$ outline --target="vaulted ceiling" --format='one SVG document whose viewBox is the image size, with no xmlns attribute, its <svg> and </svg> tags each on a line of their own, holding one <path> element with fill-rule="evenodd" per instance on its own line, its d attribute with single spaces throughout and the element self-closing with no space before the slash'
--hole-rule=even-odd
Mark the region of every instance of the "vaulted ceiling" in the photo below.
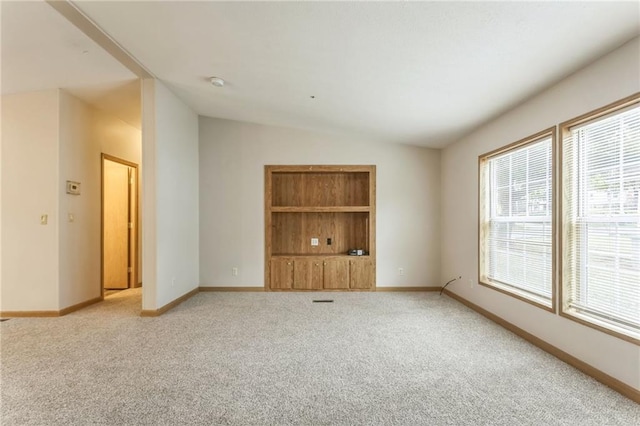
<svg viewBox="0 0 640 426">
<path fill-rule="evenodd" d="M 109 112 L 140 128 L 140 91 L 137 77 L 45 2 L 20 2 L 2 1 L 0 5 L 1 9 L 0 33 L 1 47 L 1 88 L 3 94 L 63 88 L 89 103 Z"/>
<path fill-rule="evenodd" d="M 75 5 L 200 115 L 353 135 L 379 141 L 408 143 L 440 148 L 640 34 L 640 4 L 636 2 L 192 2 L 123 2 L 75 1 Z M 15 21 L 7 22 L 3 1 L 2 32 L 2 84 L 21 90 L 56 84 L 60 87 L 73 87 L 82 96 L 82 86 L 124 82 L 131 76 L 123 66 L 105 63 L 105 53 L 74 39 L 75 28 L 60 29 L 60 17 L 51 9 L 37 21 L 23 12 L 19 18 L 31 23 L 25 28 Z M 44 58 L 37 56 L 35 42 L 55 28 L 59 35 L 46 37 Z M 213 87 L 208 80 L 215 75 L 227 81 L 223 88 Z M 72 71 L 58 75 L 58 69 L 71 66 Z M 55 65 L 44 67 L 45 58 Z"/>
</svg>

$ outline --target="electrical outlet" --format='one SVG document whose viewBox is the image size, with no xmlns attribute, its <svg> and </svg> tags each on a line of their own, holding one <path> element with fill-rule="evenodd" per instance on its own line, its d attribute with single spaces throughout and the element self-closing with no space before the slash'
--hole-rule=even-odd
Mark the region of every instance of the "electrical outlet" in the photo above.
<svg viewBox="0 0 640 426">
<path fill-rule="evenodd" d="M 399 269 L 398 267 L 398 273 L 400 276 L 404 276 L 404 268 L 400 267 Z"/>
<path fill-rule="evenodd" d="M 311 238 L 311 246 L 318 246 L 319 244 L 319 239 L 317 238 Z"/>
<path fill-rule="evenodd" d="M 237 267 L 233 267 L 232 270 L 232 276 L 238 276 L 238 269 Z"/>
</svg>

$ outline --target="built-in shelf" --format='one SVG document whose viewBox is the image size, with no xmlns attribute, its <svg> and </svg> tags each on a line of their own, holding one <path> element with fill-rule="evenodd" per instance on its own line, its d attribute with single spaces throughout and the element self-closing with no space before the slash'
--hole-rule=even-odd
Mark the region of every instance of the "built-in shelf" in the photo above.
<svg viewBox="0 0 640 426">
<path fill-rule="evenodd" d="M 306 253 L 300 254 L 298 253 L 294 254 L 286 253 L 288 254 L 283 254 L 277 253 L 279 254 L 272 254 L 271 258 L 294 258 L 299 257 L 322 258 L 347 258 L 352 259 L 365 258 L 369 258 L 369 255 L 359 255 L 337 254 L 333 254 L 329 255 L 325 254 Z"/>
<path fill-rule="evenodd" d="M 308 212 L 310 213 L 315 212 L 320 213 L 325 212 L 329 213 L 334 212 L 370 212 L 370 206 L 274 206 L 270 208 L 272 213 L 285 212 Z"/>
<path fill-rule="evenodd" d="M 265 290 L 333 290 L 358 291 L 375 289 L 375 216 L 375 189 L 376 169 L 374 165 L 351 166 L 265 166 Z M 369 254 L 361 256 L 347 255 L 351 249 L 363 250 Z"/>
</svg>

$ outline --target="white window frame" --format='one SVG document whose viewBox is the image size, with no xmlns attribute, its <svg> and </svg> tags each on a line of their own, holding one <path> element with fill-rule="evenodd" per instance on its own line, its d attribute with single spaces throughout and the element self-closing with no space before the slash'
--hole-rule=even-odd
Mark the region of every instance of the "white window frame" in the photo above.
<svg viewBox="0 0 640 426">
<path fill-rule="evenodd" d="M 506 146 L 479 156 L 479 203 L 478 210 L 479 224 L 478 247 L 478 275 L 480 284 L 534 305 L 550 312 L 556 312 L 556 221 L 555 217 L 556 193 L 556 128 L 552 127 Z M 551 138 L 551 183 L 550 187 L 552 192 L 550 211 L 549 216 L 519 216 L 515 218 L 495 218 L 490 210 L 490 196 L 493 189 L 490 177 L 489 164 L 491 160 L 508 153 Z M 488 236 L 491 230 L 490 225 L 492 223 L 501 222 L 550 223 L 551 229 L 551 254 L 550 258 L 551 264 L 551 294 L 548 298 L 489 277 Z"/>
<path fill-rule="evenodd" d="M 560 274 L 562 281 L 560 288 L 560 315 L 588 326 L 636 344 L 640 344 L 640 333 L 628 328 L 605 315 L 599 315 L 596 309 L 583 310 L 573 305 L 572 296 L 570 286 L 575 284 L 566 264 L 571 243 L 568 236 L 579 227 L 585 227 L 591 223 L 613 223 L 617 224 L 640 220 L 639 215 L 616 215 L 607 219 L 599 217 L 583 217 L 577 220 L 566 216 L 563 211 L 567 210 L 565 203 L 567 203 L 565 191 L 575 191 L 577 183 L 570 180 L 568 171 L 564 167 L 563 150 L 567 139 L 571 137 L 571 129 L 621 112 L 630 108 L 640 106 L 640 94 L 636 94 L 627 98 L 560 124 L 560 144 L 563 148 L 560 152 L 559 180 L 562 184 L 560 189 L 563 202 L 559 206 L 558 216 L 561 220 L 560 245 L 562 256 L 560 264 Z M 577 268 L 581 270 L 581 276 L 586 276 L 587 263 L 583 258 Z M 586 251 L 586 245 L 585 249 L 579 252 L 584 255 Z M 612 272 L 617 273 L 617 267 Z"/>
</svg>

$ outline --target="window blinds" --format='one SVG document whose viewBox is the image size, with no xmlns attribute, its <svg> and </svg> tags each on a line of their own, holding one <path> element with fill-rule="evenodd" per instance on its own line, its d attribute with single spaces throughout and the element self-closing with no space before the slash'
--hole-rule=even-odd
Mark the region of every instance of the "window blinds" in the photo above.
<svg viewBox="0 0 640 426">
<path fill-rule="evenodd" d="M 552 251 L 552 138 L 549 136 L 490 158 L 486 162 L 485 189 L 489 191 L 484 201 L 489 204 L 483 208 L 483 212 L 486 228 L 485 254 L 484 265 L 486 270 L 484 274 L 490 284 L 505 286 L 523 296 L 551 307 L 552 287 L 552 268 L 553 264 Z"/>
<path fill-rule="evenodd" d="M 569 128 L 563 143 L 563 288 L 564 310 L 619 329 L 636 336 L 640 335 L 640 105 L 636 104 L 621 111 L 584 123 Z"/>
</svg>

